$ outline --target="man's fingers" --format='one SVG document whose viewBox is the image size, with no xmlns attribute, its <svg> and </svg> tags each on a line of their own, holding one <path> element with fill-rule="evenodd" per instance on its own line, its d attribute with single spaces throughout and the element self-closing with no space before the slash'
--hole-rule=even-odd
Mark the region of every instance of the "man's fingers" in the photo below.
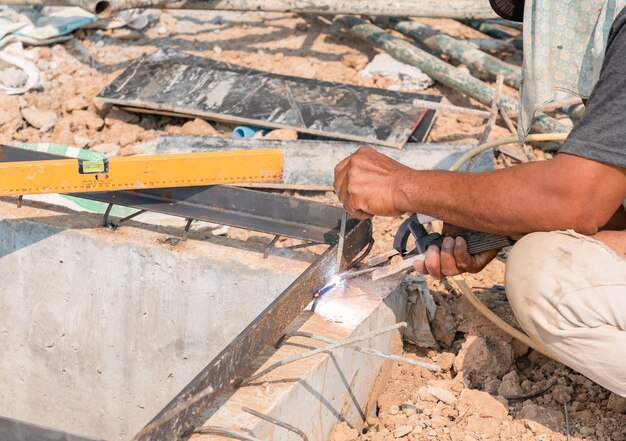
<svg viewBox="0 0 626 441">
<path fill-rule="evenodd" d="M 442 277 L 441 271 L 440 256 L 440 251 L 437 246 L 431 245 L 428 249 L 426 253 L 425 262 L 425 267 L 429 274 L 433 277 L 439 279 Z"/>
<path fill-rule="evenodd" d="M 346 162 L 346 166 L 345 166 L 340 169 L 335 169 L 334 189 L 335 189 L 336 194 L 339 195 L 339 191 L 342 186 L 347 183 L 348 172 L 349 168 Z"/>
<path fill-rule="evenodd" d="M 468 252 L 467 243 L 463 237 L 457 236 L 454 240 L 454 257 L 456 261 L 456 265 L 461 272 L 471 271 L 474 263 L 474 259 L 472 257 Z"/>
<path fill-rule="evenodd" d="M 455 242 L 453 238 L 449 237 L 445 237 L 443 241 L 442 248 L 440 254 L 440 258 L 441 274 L 444 276 L 453 276 L 461 273 L 457 266 L 456 260 L 454 254 L 454 248 Z"/>
<path fill-rule="evenodd" d="M 426 275 L 427 271 L 425 265 L 425 259 L 418 259 L 414 261 L 413 265 L 417 273 L 422 275 Z"/>
</svg>

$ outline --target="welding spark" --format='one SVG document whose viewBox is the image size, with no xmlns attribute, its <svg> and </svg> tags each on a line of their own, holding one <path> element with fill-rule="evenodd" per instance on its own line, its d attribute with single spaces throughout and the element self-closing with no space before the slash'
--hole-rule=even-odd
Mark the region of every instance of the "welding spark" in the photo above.
<svg viewBox="0 0 626 441">
<path fill-rule="evenodd" d="M 344 280 L 343 278 L 343 274 L 338 274 L 333 276 L 329 282 L 321 288 L 314 292 L 313 297 L 318 298 L 322 296 L 331 290 L 341 285 Z"/>
</svg>

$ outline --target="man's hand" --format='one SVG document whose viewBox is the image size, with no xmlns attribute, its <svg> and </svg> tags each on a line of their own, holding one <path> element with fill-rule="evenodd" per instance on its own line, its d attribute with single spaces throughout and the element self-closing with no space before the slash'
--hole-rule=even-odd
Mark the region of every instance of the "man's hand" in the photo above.
<svg viewBox="0 0 626 441">
<path fill-rule="evenodd" d="M 410 179 L 413 170 L 382 154 L 370 147 L 361 147 L 357 152 L 340 162 L 335 168 L 335 175 L 334 188 L 346 211 L 352 216 L 358 218 L 369 218 L 375 215 L 386 216 L 398 216 L 405 213 L 398 208 L 397 199 L 402 196 L 398 183 L 405 179 Z"/>
<path fill-rule="evenodd" d="M 437 246 L 432 246 L 427 250 L 425 260 L 416 262 L 414 266 L 417 272 L 421 274 L 429 274 L 433 277 L 439 279 L 445 277 L 457 275 L 466 272 L 475 273 L 479 272 L 492 260 L 497 256 L 499 250 L 491 250 L 471 256 L 468 252 L 466 241 L 461 237 L 453 238 L 447 235 L 456 234 L 465 231 L 457 227 L 445 224 L 443 229 L 444 239 L 441 250 Z"/>
</svg>

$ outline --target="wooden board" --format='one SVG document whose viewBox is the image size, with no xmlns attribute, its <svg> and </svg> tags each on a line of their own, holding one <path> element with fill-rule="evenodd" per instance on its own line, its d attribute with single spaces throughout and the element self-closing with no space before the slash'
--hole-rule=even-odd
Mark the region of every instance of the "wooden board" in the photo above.
<svg viewBox="0 0 626 441">
<path fill-rule="evenodd" d="M 430 99 L 424 95 L 370 88 L 277 75 L 171 51 L 160 51 L 134 63 L 100 93 L 95 100 L 144 112 L 165 113 L 204 118 L 228 123 L 270 128 L 290 128 L 306 134 L 402 148 L 427 114 L 424 110 L 413 103 L 413 99 Z"/>
</svg>

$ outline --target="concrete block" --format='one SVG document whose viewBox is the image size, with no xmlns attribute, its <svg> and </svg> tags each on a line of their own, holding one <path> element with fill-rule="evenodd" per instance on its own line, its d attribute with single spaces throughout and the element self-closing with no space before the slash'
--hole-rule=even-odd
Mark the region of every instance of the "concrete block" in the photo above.
<svg viewBox="0 0 626 441">
<path fill-rule="evenodd" d="M 111 440 L 128 440 L 168 403 L 219 352 L 308 266 L 308 262 L 277 256 L 262 259 L 262 249 L 251 250 L 247 243 L 223 238 L 212 238 L 207 241 L 190 240 L 173 247 L 163 240 L 181 231 L 167 228 L 122 226 L 115 231 L 99 228 L 101 218 L 91 214 L 70 212 L 61 208 L 28 203 L 18 210 L 13 203 L 0 202 L 0 377 L 0 415 L 86 436 Z"/>
<path fill-rule="evenodd" d="M 326 441 L 338 422 L 343 421 L 359 431 L 373 409 L 378 395 L 376 389 L 377 379 L 388 374 L 392 363 L 344 347 L 331 354 L 321 354 L 277 368 L 251 384 L 225 394 L 220 407 L 213 409 L 204 425 L 220 426 L 239 431 L 248 431 L 260 439 L 301 440 L 299 436 L 242 411 L 243 405 L 252 408 L 303 430 L 311 441 Z M 323 298 L 314 313 L 304 312 L 300 319 L 300 330 L 339 340 L 380 329 L 403 320 L 407 295 L 403 285 L 399 285 L 399 278 L 374 282 L 365 276 L 351 281 L 347 286 L 332 291 Z M 312 347 L 322 347 L 328 344 L 306 338 L 292 337 L 277 350 L 271 348 L 262 355 L 250 373 L 260 370 L 279 360 L 303 352 Z M 359 344 L 389 353 L 398 348 L 400 334 L 395 331 Z M 208 435 L 196 435 L 190 439 L 197 441 L 215 439 Z"/>
</svg>

